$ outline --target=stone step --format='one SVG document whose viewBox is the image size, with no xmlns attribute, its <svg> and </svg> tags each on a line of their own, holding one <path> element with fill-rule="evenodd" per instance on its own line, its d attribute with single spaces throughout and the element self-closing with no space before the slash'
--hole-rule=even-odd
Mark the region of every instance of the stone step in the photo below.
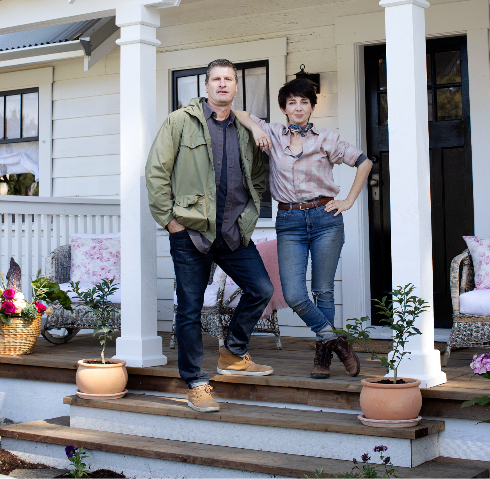
<svg viewBox="0 0 490 479">
<path fill-rule="evenodd" d="M 184 442 L 69 427 L 69 417 L 59 418 L 0 427 L 3 448 L 29 461 L 40 462 L 53 467 L 65 468 L 69 466 L 64 449 L 68 445 L 84 447 L 89 456 L 87 460 L 92 465 L 91 470 L 103 468 L 123 473 L 128 477 L 148 478 L 187 477 L 211 478 L 290 477 L 303 478 L 307 475 L 313 478 L 315 470 L 324 469 L 324 477 L 332 477 L 352 470 L 353 462 L 331 459 L 251 450 Z M 440 457 L 413 468 L 396 467 L 397 477 L 424 478 L 452 478 L 489 477 L 490 462 L 456 459 Z"/>
<path fill-rule="evenodd" d="M 404 467 L 414 467 L 439 456 L 439 432 L 444 431 L 444 421 L 422 420 L 416 427 L 395 429 L 389 428 L 375 428 L 365 426 L 352 414 L 226 403 L 220 403 L 220 412 L 200 413 L 188 408 L 187 400 L 153 395 L 128 394 L 121 399 L 95 401 L 82 399 L 76 396 L 64 397 L 64 404 L 70 404 L 70 426 L 78 428 L 213 445 L 319 457 L 331 459 L 349 460 L 381 444 L 388 447 L 393 464 Z"/>
</svg>

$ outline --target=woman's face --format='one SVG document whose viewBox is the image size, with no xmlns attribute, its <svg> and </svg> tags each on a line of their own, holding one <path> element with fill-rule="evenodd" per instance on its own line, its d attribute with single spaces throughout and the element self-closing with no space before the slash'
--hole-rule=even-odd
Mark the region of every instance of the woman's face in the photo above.
<svg viewBox="0 0 490 479">
<path fill-rule="evenodd" d="M 298 96 L 288 98 L 286 104 L 286 108 L 281 110 L 288 118 L 289 123 L 301 126 L 305 126 L 308 122 L 311 115 L 314 110 L 314 106 L 312 106 L 309 99 Z"/>
</svg>

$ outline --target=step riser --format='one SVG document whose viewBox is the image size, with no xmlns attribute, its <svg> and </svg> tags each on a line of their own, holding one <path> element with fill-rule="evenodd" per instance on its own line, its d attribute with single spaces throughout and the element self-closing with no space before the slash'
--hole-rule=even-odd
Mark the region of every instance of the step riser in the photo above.
<svg viewBox="0 0 490 479">
<path fill-rule="evenodd" d="M 91 464 L 91 470 L 106 469 L 121 473 L 127 477 L 148 478 L 198 478 L 202 479 L 213 478 L 231 478 L 235 479 L 248 478 L 269 478 L 273 477 L 287 479 L 287 476 L 270 475 L 217 467 L 208 466 L 135 456 L 131 456 L 87 449 L 89 457 L 86 462 Z M 64 446 L 7 438 L 2 438 L 2 448 L 19 456 L 24 460 L 35 463 L 41 463 L 58 468 L 70 468 L 70 464 L 65 455 Z"/>
<path fill-rule="evenodd" d="M 365 452 L 371 452 L 375 446 L 383 444 L 388 447 L 388 452 L 394 465 L 404 467 L 414 467 L 439 456 L 439 442 L 437 434 L 414 440 L 382 437 L 365 436 L 298 429 L 261 426 L 210 421 L 197 419 L 161 416 L 75 406 L 71 405 L 70 410 L 70 426 L 79 428 L 134 435 L 248 449 L 351 461 L 353 457 L 359 458 Z"/>
</svg>

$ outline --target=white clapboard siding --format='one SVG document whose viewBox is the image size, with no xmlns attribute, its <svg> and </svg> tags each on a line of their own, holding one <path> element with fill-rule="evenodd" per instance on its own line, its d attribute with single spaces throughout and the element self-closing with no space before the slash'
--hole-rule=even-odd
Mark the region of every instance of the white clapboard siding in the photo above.
<svg viewBox="0 0 490 479">
<path fill-rule="evenodd" d="M 83 98 L 75 98 L 64 100 L 58 100 L 53 102 L 53 120 L 57 120 L 74 118 L 93 117 L 101 115 L 106 115 L 119 114 L 120 105 L 119 98 L 119 94 L 112 94 L 110 95 L 94 96 Z"/>
<path fill-rule="evenodd" d="M 115 197 L 119 196 L 120 188 L 120 180 L 118 175 L 110 176 L 97 176 L 70 178 L 53 178 L 53 196 L 58 197 Z"/>
<path fill-rule="evenodd" d="M 7 273 L 11 256 L 21 266 L 23 292 L 31 301 L 31 292 L 28 286 L 31 280 L 35 278 L 39 269 L 43 275 L 45 258 L 58 246 L 69 244 L 70 233 L 111 233 L 120 231 L 120 211 L 119 200 L 106 200 L 28 197 L 0 196 L 0 230 L 0 271 Z"/>
<path fill-rule="evenodd" d="M 104 155 L 102 156 L 67 158 L 55 158 L 53 161 L 53 178 L 70 178 L 86 176 L 100 176 L 120 175 L 120 162 L 119 155 Z"/>
<path fill-rule="evenodd" d="M 113 115 L 93 116 L 72 119 L 56 120 L 53 123 L 53 139 L 62 139 L 82 137 L 89 137 L 109 135 L 119 135 L 120 126 L 118 113 Z"/>
<path fill-rule="evenodd" d="M 106 136 L 86 137 L 80 138 L 58 139 L 53 141 L 53 158 L 83 157 L 88 156 L 98 156 L 116 154 L 120 154 L 120 148 L 119 135 L 104 135 Z"/>
<path fill-rule="evenodd" d="M 58 63 L 55 68 L 54 73 L 54 82 L 58 82 L 80 78 L 88 78 L 105 75 L 107 74 L 106 67 L 106 63 L 108 56 L 100 60 L 87 71 L 85 71 L 83 59 L 79 59 L 79 58 Z"/>
<path fill-rule="evenodd" d="M 86 78 L 78 78 L 70 80 L 61 81 L 53 83 L 53 100 L 64 100 L 72 98 L 81 98 L 114 94 L 119 92 L 120 87 L 119 74 L 113 74 Z"/>
</svg>

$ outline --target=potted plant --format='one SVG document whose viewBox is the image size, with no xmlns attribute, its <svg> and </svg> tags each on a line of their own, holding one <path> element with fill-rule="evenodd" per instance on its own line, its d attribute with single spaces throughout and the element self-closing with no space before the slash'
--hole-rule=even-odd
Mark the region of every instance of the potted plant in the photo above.
<svg viewBox="0 0 490 479">
<path fill-rule="evenodd" d="M 119 310 L 108 298 L 118 290 L 114 279 L 104 279 L 91 288 L 84 291 L 80 290 L 80 282 L 70 282 L 71 291 L 80 303 L 88 308 L 84 315 L 91 313 L 95 316 L 97 326 L 93 332 L 94 337 L 100 332 L 99 339 L 102 346 L 101 357 L 94 359 L 83 359 L 78 361 L 78 368 L 76 376 L 77 396 L 87 399 L 116 399 L 124 396 L 128 392 L 125 388 L 128 380 L 128 376 L 125 366 L 127 362 L 117 359 L 105 359 L 105 348 L 108 340 L 112 339 L 111 334 L 115 331 L 109 325 L 112 314 Z"/>
<path fill-rule="evenodd" d="M 418 415 L 422 405 L 422 398 L 419 386 L 422 381 L 415 379 L 398 377 L 398 367 L 403 357 L 410 354 L 405 348 L 408 338 L 422 333 L 414 326 L 416 319 L 429 307 L 426 301 L 412 294 L 414 289 L 413 284 L 408 284 L 403 287 L 399 286 L 390 293 L 391 300 L 385 297 L 380 301 L 375 299 L 381 315 L 385 317 L 381 321 L 386 323 L 393 332 L 393 350 L 389 357 L 380 356 L 365 344 L 370 338 L 368 330 L 373 327 L 363 328 L 363 324 L 369 317 L 350 319 L 354 322 L 346 325 L 346 330 L 336 329 L 336 333 L 347 337 L 348 342 L 357 342 L 370 351 L 373 359 L 378 359 L 387 370 L 388 375 L 392 371 L 393 377 L 361 379 L 362 387 L 360 402 L 363 413 L 359 418 L 365 425 L 377 427 L 410 427 L 417 424 L 421 419 Z"/>
<path fill-rule="evenodd" d="M 41 301 L 53 302 L 59 301 L 63 308 L 71 310 L 71 301 L 67 294 L 60 289 L 59 285 L 44 277 L 39 277 L 31 282 L 32 290 L 32 302 L 28 303 L 20 289 L 20 283 L 17 279 L 17 273 L 20 279 L 20 269 L 14 261 L 13 265 L 19 270 L 13 276 L 13 280 L 7 284 L 3 275 L 1 273 L 2 285 L 0 289 L 0 355 L 16 355 L 31 354 L 41 330 L 41 317 L 44 312 L 50 314 L 52 308 L 47 308 Z M 12 271 L 12 259 L 10 272 Z"/>
</svg>

